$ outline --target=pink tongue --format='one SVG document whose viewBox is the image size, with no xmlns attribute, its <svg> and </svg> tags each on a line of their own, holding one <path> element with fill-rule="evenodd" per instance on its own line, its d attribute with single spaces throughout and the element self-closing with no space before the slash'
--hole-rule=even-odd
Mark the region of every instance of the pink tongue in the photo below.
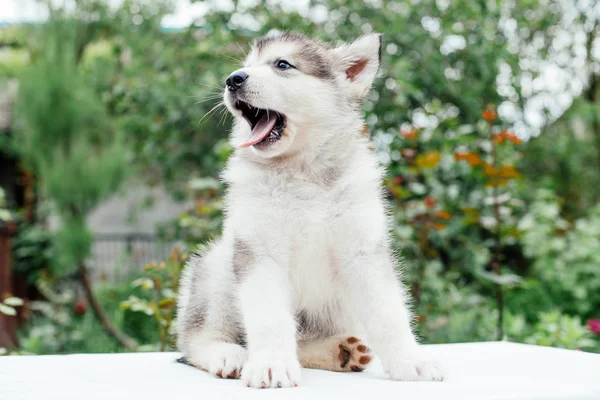
<svg viewBox="0 0 600 400">
<path fill-rule="evenodd" d="M 238 145 L 239 148 L 243 148 L 252 146 L 266 138 L 270 133 L 274 127 L 277 121 L 276 115 L 273 113 L 268 119 L 266 111 L 262 117 L 252 130 L 252 134 L 250 138 Z"/>
</svg>

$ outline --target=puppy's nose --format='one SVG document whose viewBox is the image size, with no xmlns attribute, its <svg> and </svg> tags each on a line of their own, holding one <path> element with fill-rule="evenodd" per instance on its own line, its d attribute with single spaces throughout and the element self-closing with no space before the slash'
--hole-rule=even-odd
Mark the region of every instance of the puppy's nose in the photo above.
<svg viewBox="0 0 600 400">
<path fill-rule="evenodd" d="M 226 85 L 229 91 L 235 91 L 239 89 L 242 85 L 244 81 L 248 78 L 248 74 L 242 71 L 236 71 L 230 75 L 226 80 Z"/>
</svg>

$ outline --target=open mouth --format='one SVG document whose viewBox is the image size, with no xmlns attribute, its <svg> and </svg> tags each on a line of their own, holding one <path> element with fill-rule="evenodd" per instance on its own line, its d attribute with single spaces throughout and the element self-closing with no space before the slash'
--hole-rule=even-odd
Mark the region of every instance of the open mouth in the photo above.
<svg viewBox="0 0 600 400">
<path fill-rule="evenodd" d="M 273 110 L 261 109 L 254 107 L 244 101 L 238 100 L 235 103 L 235 108 L 241 111 L 244 119 L 250 124 L 251 130 L 251 137 L 237 147 L 248 147 L 252 146 L 265 148 L 280 140 L 284 131 L 286 119 L 284 115 Z"/>
</svg>

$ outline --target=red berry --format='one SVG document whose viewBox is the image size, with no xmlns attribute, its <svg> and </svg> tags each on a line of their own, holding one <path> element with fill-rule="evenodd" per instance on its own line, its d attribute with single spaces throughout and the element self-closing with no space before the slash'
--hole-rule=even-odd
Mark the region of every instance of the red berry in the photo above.
<svg viewBox="0 0 600 400">
<path fill-rule="evenodd" d="M 79 315 L 83 315 L 87 310 L 87 304 L 84 300 L 80 299 L 75 303 L 74 308 L 75 313 Z"/>
</svg>

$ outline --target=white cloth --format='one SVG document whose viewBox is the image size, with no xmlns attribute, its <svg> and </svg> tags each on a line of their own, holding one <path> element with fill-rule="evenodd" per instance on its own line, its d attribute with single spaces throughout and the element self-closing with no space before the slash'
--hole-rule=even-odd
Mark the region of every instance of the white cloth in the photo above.
<svg viewBox="0 0 600 400">
<path fill-rule="evenodd" d="M 426 347 L 443 364 L 448 378 L 443 382 L 396 382 L 382 379 L 381 365 L 376 361 L 373 366 L 363 373 L 341 373 L 304 369 L 300 386 L 292 389 L 253 389 L 245 387 L 241 381 L 215 378 L 203 371 L 175 362 L 178 353 L 143 353 L 49 356 L 26 356 L 0 357 L 0 400 L 109 399 L 150 400 L 267 399 L 349 399 L 372 400 L 379 399 L 418 400 L 487 399 L 600 400 L 600 355 L 580 352 L 502 342 L 436 345 Z"/>
</svg>

